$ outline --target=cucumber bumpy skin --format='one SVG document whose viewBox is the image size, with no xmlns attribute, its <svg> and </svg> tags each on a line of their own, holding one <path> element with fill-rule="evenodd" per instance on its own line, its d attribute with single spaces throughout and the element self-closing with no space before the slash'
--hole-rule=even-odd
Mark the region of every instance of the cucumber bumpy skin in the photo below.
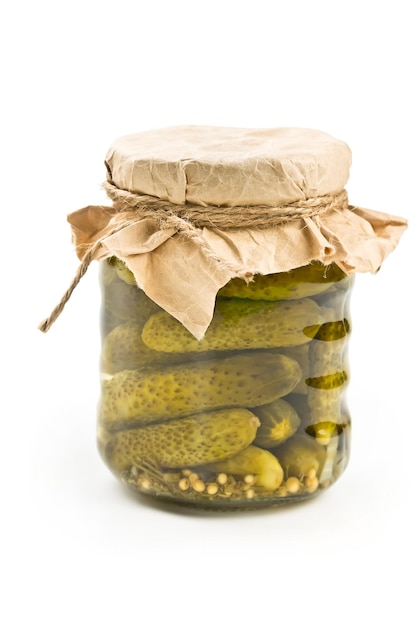
<svg viewBox="0 0 417 626">
<path fill-rule="evenodd" d="M 319 262 L 312 263 L 286 272 L 264 275 L 256 275 L 253 281 L 247 284 L 241 278 L 234 278 L 219 291 L 219 297 L 234 297 L 261 300 L 299 299 L 319 294 L 327 290 L 331 284 L 344 279 L 347 275 L 335 264 L 325 266 Z"/>
<path fill-rule="evenodd" d="M 200 352 L 214 350 L 229 350 L 262 349 L 300 345 L 311 341 L 311 337 L 304 334 L 304 328 L 316 326 L 317 331 L 323 320 L 320 308 L 313 300 L 307 298 L 302 300 L 270 302 L 234 299 L 217 301 L 213 319 L 203 339 L 198 340 L 179 322 L 165 311 L 152 315 L 144 325 L 142 339 L 149 348 L 165 352 Z"/>
<path fill-rule="evenodd" d="M 185 363 L 164 368 L 140 371 L 134 370 L 125 370 L 102 382 L 102 391 L 99 412 L 100 425 L 110 430 L 115 430 L 190 415 L 197 412 L 230 407 L 255 407 L 272 401 L 279 397 L 286 395 L 297 385 L 301 375 L 300 367 L 296 361 L 282 355 L 264 352 L 254 352 L 221 359 L 214 359 L 193 363 Z"/>
<path fill-rule="evenodd" d="M 273 491 L 281 485 L 284 475 L 283 469 L 275 456 L 269 452 L 254 445 L 251 445 L 241 451 L 225 460 L 214 463 L 204 469 L 219 473 L 231 474 L 241 477 L 252 474 L 255 478 L 255 483 L 257 487 L 261 487 L 267 491 Z"/>
<path fill-rule="evenodd" d="M 133 465 L 140 466 L 145 461 L 167 468 L 176 468 L 199 465 L 225 459 L 236 454 L 251 444 L 255 436 L 260 420 L 247 409 L 237 408 L 204 413 L 158 424 L 118 432 L 113 435 L 107 445 L 104 453 L 110 467 L 117 472 L 129 469 Z"/>
</svg>

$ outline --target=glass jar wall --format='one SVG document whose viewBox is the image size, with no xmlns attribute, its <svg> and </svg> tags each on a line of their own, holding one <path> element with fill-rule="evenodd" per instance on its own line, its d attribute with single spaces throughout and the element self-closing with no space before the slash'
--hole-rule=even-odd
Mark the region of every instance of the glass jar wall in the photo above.
<svg viewBox="0 0 417 626">
<path fill-rule="evenodd" d="M 311 498 L 330 486 L 341 475 L 348 461 L 350 444 L 350 421 L 345 394 L 349 377 L 347 351 L 350 328 L 349 300 L 353 281 L 335 265 L 312 264 L 285 273 L 257 276 L 248 285 L 242 279 L 233 279 L 219 291 L 212 322 L 203 339 L 198 341 L 176 320 L 152 301 L 137 287 L 133 275 L 121 261 L 113 257 L 100 262 L 102 351 L 101 358 L 101 394 L 98 413 L 98 442 L 101 455 L 112 472 L 129 488 L 143 494 L 205 508 L 243 508 L 273 505 Z"/>
</svg>

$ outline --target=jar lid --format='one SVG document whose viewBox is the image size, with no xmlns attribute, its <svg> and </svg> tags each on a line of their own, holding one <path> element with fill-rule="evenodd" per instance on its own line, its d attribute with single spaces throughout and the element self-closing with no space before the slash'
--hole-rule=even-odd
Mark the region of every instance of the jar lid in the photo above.
<svg viewBox="0 0 417 626">
<path fill-rule="evenodd" d="M 351 162 L 351 152 L 347 144 L 319 130 L 299 128 L 246 129 L 187 125 L 154 130 L 125 136 L 114 141 L 106 156 L 106 165 L 113 184 L 118 188 L 133 193 L 153 196 L 180 205 L 187 203 L 204 206 L 277 206 L 327 195 L 343 190 L 348 179 Z"/>
</svg>

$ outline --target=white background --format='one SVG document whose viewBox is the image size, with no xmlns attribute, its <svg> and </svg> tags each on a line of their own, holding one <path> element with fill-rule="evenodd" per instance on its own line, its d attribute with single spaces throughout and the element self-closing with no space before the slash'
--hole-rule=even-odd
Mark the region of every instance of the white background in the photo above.
<svg viewBox="0 0 417 626">
<path fill-rule="evenodd" d="M 2 267 L 0 567 L 3 574 L 0 619 L 4 625 L 131 624 L 379 624 L 382 620 L 406 626 L 415 624 L 416 496 L 416 315 L 415 309 L 416 199 L 416 34 L 411 1 L 278 1 L 89 1 L 64 3 L 42 0 L 10 3 L 2 12 L 0 47 L 2 68 L 1 131 Z M 98 267 L 90 267 L 62 316 L 46 336 L 36 330 L 70 282 L 78 264 L 71 243 L 66 214 L 88 204 L 108 203 L 99 186 L 105 177 L 103 162 L 109 144 L 120 135 L 176 124 L 206 124 L 256 127 L 301 126 L 321 129 L 349 143 L 354 155 L 348 189 L 351 203 L 409 218 L 409 230 L 376 276 L 358 275 L 352 303 L 350 407 L 353 421 L 352 457 L 346 472 L 336 485 L 311 503 L 256 513 L 201 515 L 172 512 L 136 500 L 119 485 L 100 460 L 95 445 L 95 415 L 98 392 Z"/>
</svg>

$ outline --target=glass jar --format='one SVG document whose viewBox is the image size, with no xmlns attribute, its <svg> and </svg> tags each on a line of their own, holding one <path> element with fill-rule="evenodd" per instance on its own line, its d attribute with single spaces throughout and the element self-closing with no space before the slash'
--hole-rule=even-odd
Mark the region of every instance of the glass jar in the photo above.
<svg viewBox="0 0 417 626">
<path fill-rule="evenodd" d="M 335 264 L 325 266 L 318 262 L 283 273 L 256 276 L 250 283 L 234 278 L 218 292 L 212 321 L 203 339 L 198 340 L 178 321 L 157 305 L 137 286 L 133 275 L 121 260 L 112 257 L 100 262 L 102 351 L 101 356 L 101 394 L 98 413 L 98 446 L 105 463 L 127 487 L 141 494 L 198 507 L 224 509 L 262 507 L 312 498 L 335 482 L 347 466 L 350 447 L 350 418 L 345 394 L 349 378 L 347 350 L 351 326 L 349 308 L 353 276 L 348 276 Z"/>
</svg>

